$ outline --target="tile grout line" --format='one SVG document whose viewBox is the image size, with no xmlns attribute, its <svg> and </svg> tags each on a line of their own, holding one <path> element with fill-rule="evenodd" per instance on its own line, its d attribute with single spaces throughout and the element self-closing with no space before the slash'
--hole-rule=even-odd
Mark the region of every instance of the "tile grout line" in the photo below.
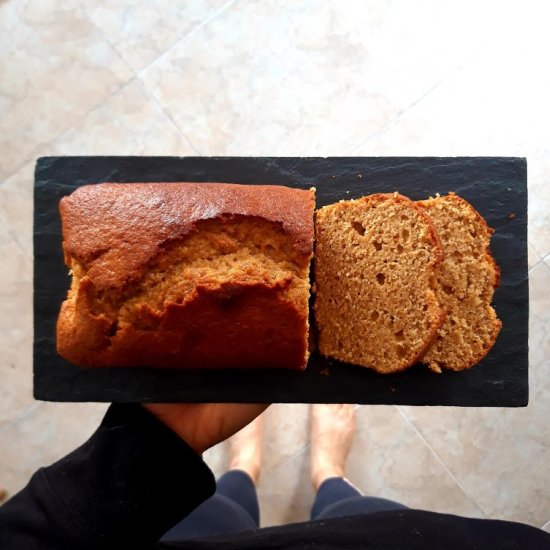
<svg viewBox="0 0 550 550">
<path fill-rule="evenodd" d="M 293 453 L 286 459 L 282 461 L 275 465 L 275 467 L 271 469 L 271 473 L 272 472 L 280 467 L 289 465 L 293 460 L 301 453 L 311 448 L 311 442 L 309 441 L 300 448 Z M 361 406 L 355 403 L 354 408 L 355 411 Z"/>
<path fill-rule="evenodd" d="M 422 101 L 443 84 L 462 71 L 464 71 L 466 67 L 475 62 L 477 52 L 473 51 L 465 56 L 465 58 L 458 62 L 454 69 L 433 86 L 411 103 L 400 111 L 396 116 L 374 132 L 350 151 L 350 155 L 353 155 L 359 148 L 363 146 L 369 141 L 374 138 L 387 128 L 394 124 L 407 112 L 413 108 Z"/>
<path fill-rule="evenodd" d="M 42 402 L 37 400 L 35 400 L 25 407 L 17 414 L 13 418 L 5 420 L 0 423 L 0 432 L 8 428 L 10 425 L 18 423 L 23 420 L 29 415 L 37 408 L 39 407 Z"/>
<path fill-rule="evenodd" d="M 198 150 L 187 136 L 179 127 L 171 115 L 163 106 L 141 77 L 145 71 L 176 47 L 190 37 L 197 31 L 207 25 L 238 0 L 230 0 L 212 13 L 212 14 L 201 21 L 173 44 L 156 57 L 144 67 L 137 71 L 128 63 L 123 55 L 99 27 L 97 28 L 102 34 L 105 40 L 132 74 L 132 78 L 123 88 L 137 80 L 143 87 L 148 96 L 153 100 L 180 136 L 195 153 L 200 156 L 201 152 Z"/>
<path fill-rule="evenodd" d="M 287 466 L 299 455 L 310 447 L 310 443 L 307 443 L 299 449 L 293 453 L 287 459 L 283 460 L 275 465 L 270 470 L 266 470 L 265 472 L 266 476 L 268 473 L 271 474 L 275 471 L 283 467 Z"/>
<path fill-rule="evenodd" d="M 528 273 L 530 274 L 535 268 L 541 265 L 547 270 L 550 271 L 550 266 L 546 260 L 550 258 L 550 254 L 547 254 L 544 259 L 540 259 L 533 267 L 528 269 Z"/>
<path fill-rule="evenodd" d="M 535 263 L 535 264 L 530 267 L 528 267 L 528 273 L 530 274 L 535 268 L 539 266 L 539 264 L 544 263 L 544 260 L 540 259 Z"/>
<path fill-rule="evenodd" d="M 359 149 L 386 130 L 388 128 L 392 126 L 400 120 L 404 114 L 408 112 L 430 95 L 443 84 L 464 69 L 460 63 L 454 70 L 449 73 L 426 91 L 398 112 L 398 114 L 367 137 L 351 150 L 349 154 L 352 155 Z"/>
<path fill-rule="evenodd" d="M 540 254 L 537 252 L 535 250 L 530 241 L 528 241 L 528 247 L 532 249 L 536 257 L 536 261 L 535 265 L 539 263 L 540 261 L 544 261 L 546 259 L 550 256 L 550 254 Z"/>
<path fill-rule="evenodd" d="M 120 59 L 126 66 L 133 75 L 132 79 L 123 88 L 135 82 L 139 83 L 145 93 L 159 108 L 164 115 L 168 120 L 168 122 L 172 124 L 178 135 L 183 138 L 190 147 L 200 156 L 200 153 L 193 145 L 186 135 L 182 132 L 168 112 L 163 107 L 158 100 L 146 85 L 144 81 L 139 77 L 137 72 L 133 68 L 126 60 L 122 54 L 110 40 L 107 36 L 104 35 L 106 41 L 118 55 Z M 164 52 L 147 65 L 149 66 L 156 62 L 166 52 Z"/>
<path fill-rule="evenodd" d="M 175 121 L 171 115 L 163 106 L 158 99 L 147 86 L 143 80 L 139 77 L 137 77 L 148 95 L 155 103 L 177 132 L 185 141 L 197 155 L 201 156 L 202 154 L 195 146 L 192 142 L 178 125 Z"/>
<path fill-rule="evenodd" d="M 154 59 L 144 68 L 136 72 L 118 49 L 105 34 L 100 28 L 105 40 L 117 54 L 121 61 L 133 75 L 132 79 L 128 83 L 128 84 L 136 82 L 140 84 L 148 97 L 153 100 L 168 120 L 174 127 L 176 131 L 188 144 L 197 154 L 200 154 L 189 140 L 183 133 L 175 123 L 175 122 L 148 88 L 145 83 L 138 75 L 143 70 L 153 64 L 165 54 L 169 50 L 166 50 Z M 182 37 L 175 42 L 179 42 L 183 37 Z M 188 34 L 195 29 L 191 29 Z"/>
<path fill-rule="evenodd" d="M 136 76 L 144 87 L 148 94 L 155 102 L 180 135 L 199 157 L 202 155 L 201 151 L 195 146 L 191 140 L 178 125 L 172 116 L 165 108 L 155 94 L 149 87 L 141 76 L 154 64 L 162 60 L 162 58 L 187 40 L 191 38 L 194 34 L 217 18 L 239 0 L 229 0 L 182 37 L 181 37 L 171 46 L 151 62 L 137 72 Z"/>
<path fill-rule="evenodd" d="M 32 161 L 42 148 L 50 146 L 65 135 L 79 124 L 85 120 L 87 116 L 117 94 L 134 80 L 136 77 L 135 71 L 129 66 L 118 50 L 107 37 L 101 28 L 96 25 L 90 18 L 83 4 L 83 1 L 79 0 L 80 7 L 89 23 L 95 28 L 102 38 L 132 75 L 128 80 L 118 85 L 113 91 L 93 105 L 81 116 L 77 118 L 74 122 L 63 129 L 49 140 L 46 144 L 39 144 L 33 148 L 27 159 L 21 163 L 10 173 L 3 178 L 2 182 L 4 182 L 15 174 L 24 167 L 27 163 Z"/>
<path fill-rule="evenodd" d="M 7 231 L 7 234 L 11 239 L 16 247 L 23 255 L 26 259 L 32 261 L 33 259 L 33 255 L 29 256 L 22 246 L 19 241 L 13 233 L 7 221 L 4 217 L 0 211 L 0 222 L 2 225 L 2 227 L 5 227 Z"/>
<path fill-rule="evenodd" d="M 173 44 L 163 52 L 156 58 L 141 69 L 135 75 L 139 77 L 154 64 L 161 60 L 172 51 L 191 37 L 198 31 L 207 25 L 239 0 L 228 0 L 227 2 L 204 19 L 197 25 L 191 29 L 190 29 L 188 33 L 181 37 Z"/>
<path fill-rule="evenodd" d="M 28 163 L 36 159 L 43 148 L 48 148 L 85 120 L 92 112 L 121 92 L 124 88 L 134 81 L 137 78 L 133 75 L 129 80 L 123 83 L 110 93 L 95 104 L 85 113 L 72 123 L 58 133 L 49 141 L 45 144 L 40 144 L 36 146 L 25 160 L 18 165 L 16 167 L 11 173 L 6 176 L 5 181 L 14 175 Z"/>
<path fill-rule="evenodd" d="M 109 95 L 105 97 L 93 107 L 89 109 L 85 115 L 80 118 L 73 124 L 64 130 L 49 142 L 52 144 L 61 139 L 70 131 L 83 122 L 94 111 L 99 108 L 124 90 L 128 86 L 136 80 L 137 76 L 135 72 L 132 68 L 126 61 L 116 47 L 112 44 L 110 40 L 101 29 L 90 20 L 90 21 L 98 30 L 101 34 L 104 40 L 113 51 L 122 63 L 129 71 L 132 76 Z M 89 19 L 85 9 L 84 11 Z"/>
<path fill-rule="evenodd" d="M 90 20 L 91 22 L 101 34 L 104 40 L 124 64 L 131 71 L 132 77 L 126 81 L 118 85 L 114 90 L 92 106 L 82 115 L 55 135 L 45 144 L 39 144 L 34 147 L 26 159 L 16 165 L 14 169 L 3 176 L 0 185 L 13 176 L 28 163 L 34 160 L 43 148 L 50 146 L 84 121 L 88 115 L 115 96 L 142 74 L 145 70 L 155 63 L 179 44 L 183 42 L 198 30 L 209 23 L 232 5 L 239 0 L 229 0 L 211 15 L 205 19 L 149 64 L 137 73 L 132 69 L 121 55 L 119 51 L 113 46 L 102 30 Z M 152 97 L 154 96 L 140 78 L 139 80 L 145 87 Z M 192 147 L 196 150 L 185 136 L 182 134 Z"/>
<path fill-rule="evenodd" d="M 439 455 L 412 421 L 401 408 L 400 406 L 395 406 L 405 420 L 413 429 L 417 435 L 441 465 L 455 483 L 467 497 L 471 499 L 486 519 L 488 517 L 485 510 L 481 505 L 465 488 L 449 468 Z"/>
</svg>

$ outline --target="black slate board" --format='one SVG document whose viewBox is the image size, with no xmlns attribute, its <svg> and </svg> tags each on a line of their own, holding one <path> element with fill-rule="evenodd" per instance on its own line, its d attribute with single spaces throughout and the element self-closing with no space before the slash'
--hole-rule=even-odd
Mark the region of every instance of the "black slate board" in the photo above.
<svg viewBox="0 0 550 550">
<path fill-rule="evenodd" d="M 528 301 L 526 160 L 519 158 L 312 158 L 100 157 L 50 157 L 38 159 L 35 175 L 34 263 L 34 394 L 37 399 L 54 401 L 187 402 L 344 402 L 348 403 L 520 407 L 528 404 Z M 67 270 L 63 263 L 58 201 L 80 185 L 107 182 L 143 182 L 210 181 L 252 184 L 278 184 L 304 188 L 317 187 L 317 206 L 372 193 L 398 191 L 415 199 L 455 191 L 473 204 L 496 231 L 492 241 L 492 251 L 502 271 L 501 285 L 493 301 L 504 326 L 495 346 L 479 367 L 459 373 L 447 372 L 437 375 L 420 365 L 400 374 L 383 376 L 366 369 L 335 363 L 314 355 L 306 371 L 200 371 L 144 369 L 83 369 L 66 362 L 55 353 L 55 325 L 60 306 L 69 286 Z"/>
</svg>

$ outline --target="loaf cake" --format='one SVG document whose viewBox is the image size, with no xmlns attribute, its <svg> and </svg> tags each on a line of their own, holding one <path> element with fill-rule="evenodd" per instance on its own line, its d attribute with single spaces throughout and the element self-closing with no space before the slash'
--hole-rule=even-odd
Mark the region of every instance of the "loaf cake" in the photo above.
<svg viewBox="0 0 550 550">
<path fill-rule="evenodd" d="M 258 186 L 212 183 L 158 183 L 110 184 L 82 186 L 60 202 L 65 261 L 72 275 L 72 285 L 62 306 L 57 325 L 57 348 L 60 355 L 78 365 L 90 367 L 114 366 L 127 367 L 137 366 L 191 368 L 304 368 L 308 358 L 308 329 L 309 269 L 313 245 L 314 192 L 277 186 Z"/>
<path fill-rule="evenodd" d="M 441 239 L 444 256 L 443 261 L 436 269 L 436 297 L 446 313 L 445 320 L 436 338 L 422 360 L 433 370 L 439 373 L 443 368 L 457 371 L 469 368 L 479 362 L 491 349 L 501 329 L 501 323 L 491 305 L 494 290 L 499 284 L 499 270 L 490 252 L 489 244 L 492 231 L 478 212 L 465 200 L 452 193 L 448 195 L 430 199 L 418 203 L 431 218 Z"/>
<path fill-rule="evenodd" d="M 357 200 L 343 201 L 318 209 L 316 219 L 315 277 L 316 283 L 314 308 L 319 337 L 318 343 L 321 354 L 349 363 L 371 368 L 381 373 L 390 373 L 404 370 L 422 358 L 444 320 L 435 295 L 435 270 L 441 259 L 441 247 L 431 220 L 418 205 L 404 196 L 394 193 L 367 196 Z"/>
</svg>

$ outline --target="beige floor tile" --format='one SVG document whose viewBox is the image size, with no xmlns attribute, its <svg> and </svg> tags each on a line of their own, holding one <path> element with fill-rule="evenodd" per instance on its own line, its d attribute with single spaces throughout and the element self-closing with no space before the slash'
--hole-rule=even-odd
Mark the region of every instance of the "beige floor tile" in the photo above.
<svg viewBox="0 0 550 550">
<path fill-rule="evenodd" d="M 530 244 L 528 244 L 528 265 L 529 269 L 533 268 L 540 260 L 541 259 L 538 254 Z"/>
<path fill-rule="evenodd" d="M 550 410 L 550 344 L 548 336 L 550 324 L 550 305 L 547 290 L 550 284 L 550 272 L 544 264 L 540 262 L 530 273 L 531 312 L 530 335 L 530 403 L 526 409 L 493 409 L 423 408 L 403 407 L 407 415 L 460 483 L 467 493 L 473 497 L 488 517 L 519 521 L 539 526 L 547 520 L 550 507 L 550 482 L 547 475 L 547 464 L 550 451 L 550 426 L 547 421 Z"/>
<path fill-rule="evenodd" d="M 155 100 L 147 91 L 139 80 L 135 79 L 86 116 L 83 121 L 54 141 L 46 150 L 46 154 L 61 155 L 191 155 L 196 154 Z"/>
<path fill-rule="evenodd" d="M 546 467 L 549 450 L 550 433 L 547 420 L 550 407 L 548 372 L 550 365 L 548 361 L 531 368 L 532 403 L 525 409 L 406 409 L 409 417 L 467 492 L 475 499 L 487 517 L 517 521 L 539 526 L 547 519 L 550 490 Z"/>
<path fill-rule="evenodd" d="M 436 455 L 430 450 L 411 424 L 407 420 L 397 407 L 385 406 L 362 406 L 357 408 L 357 430 L 347 468 L 347 477 L 366 495 L 378 496 L 401 502 L 410 507 L 474 517 L 479 517 L 483 515 L 475 500 L 459 486 Z"/>
<path fill-rule="evenodd" d="M 229 447 L 227 441 L 221 443 L 203 453 L 203 459 L 212 471 L 217 479 L 219 477 L 227 470 L 227 466 L 229 459 Z"/>
<path fill-rule="evenodd" d="M 0 348 L 2 352 L 2 361 L 0 361 L 0 425 L 14 418 L 32 403 L 32 287 L 32 259 L 26 255 L 8 232 L 8 226 L 0 213 L 0 293 Z"/>
<path fill-rule="evenodd" d="M 28 257 L 32 259 L 33 255 L 32 233 L 33 221 L 33 188 L 35 159 L 26 164 L 2 183 L 0 185 L 0 215 L 5 221 L 8 230 L 20 247 Z"/>
<path fill-rule="evenodd" d="M 10 289 L 7 293 L 3 284 L 0 290 L 0 299 L 2 315 L 0 317 L 0 348 L 2 352 L 2 360 L 0 364 L 0 426 L 7 421 L 12 420 L 33 404 L 32 387 L 33 380 L 32 373 L 32 282 L 29 280 L 12 282 Z"/>
<path fill-rule="evenodd" d="M 459 40 L 455 17 L 433 2 L 420 6 L 393 5 L 386 2 L 353 3 L 353 9 L 343 9 L 333 2 L 294 2 L 281 11 L 278 1 L 236 3 L 145 70 L 141 78 L 166 108 L 184 133 L 201 154 L 337 154 L 347 151 L 364 136 L 374 133 L 448 74 L 467 53 L 463 40 Z M 424 33 L 419 33 L 409 24 L 412 13 L 419 17 L 418 9 L 435 23 Z"/>
<path fill-rule="evenodd" d="M 530 299 L 529 348 L 529 361 L 531 366 L 541 363 L 542 361 L 550 359 L 550 296 L 548 290 L 550 283 L 550 266 L 544 262 L 540 262 L 530 273 L 529 281 Z"/>
<path fill-rule="evenodd" d="M 523 36 L 520 42 L 510 41 L 508 31 L 522 26 L 524 14 L 502 9 L 503 20 L 491 35 L 490 43 L 484 34 L 485 43 L 463 67 L 428 93 L 380 133 L 368 140 L 355 151 L 360 154 L 385 155 L 525 155 L 542 148 L 550 136 L 550 129 L 546 121 L 550 114 L 547 92 L 550 86 L 550 75 L 545 71 L 538 70 L 550 46 L 550 38 L 544 27 L 544 13 L 540 13 L 537 22 L 529 22 L 532 27 Z M 536 11 L 546 9 L 540 4 L 532 13 L 532 19 L 537 19 Z"/>
<path fill-rule="evenodd" d="M 309 443 L 310 427 L 310 404 L 274 404 L 265 412 L 264 462 L 264 472 L 268 475 L 281 464 L 286 463 Z"/>
<path fill-rule="evenodd" d="M 503 19 L 491 35 L 491 41 L 485 43 L 462 68 L 423 97 L 384 130 L 364 143 L 356 151 L 361 154 L 440 155 L 524 155 L 541 149 L 550 135 L 550 130 L 545 122 L 550 112 L 546 97 L 550 82 L 550 75 L 537 69 L 550 45 L 550 39 L 541 21 L 545 19 L 542 13 L 537 17 L 537 9 L 546 9 L 540 6 L 530 11 L 531 25 L 530 32 L 524 34 L 521 43 L 510 41 L 508 32 L 512 27 L 521 28 L 525 14 L 503 9 Z"/>
<path fill-rule="evenodd" d="M 32 158 L 34 152 L 70 126 L 131 78 L 132 73 L 95 25 L 91 23 L 79 3 L 68 0 L 30 0 L 26 2 L 16 0 L 0 3 L 0 49 L 3 53 L 0 83 L 0 148 L 2 155 L 0 159 L 0 179 L 4 179 Z"/>
<path fill-rule="evenodd" d="M 309 478 L 309 457 L 308 450 L 310 430 L 310 404 L 274 404 L 266 411 L 263 464 L 258 489 L 262 517 L 261 522 L 264 526 L 281 524 L 306 519 L 311 505 L 313 492 Z"/>
<path fill-rule="evenodd" d="M 12 295 L 18 282 L 30 282 L 32 279 L 32 265 L 31 260 L 15 240 L 9 230 L 10 228 L 7 223 L 2 214 L 0 212 L 0 291 L 6 295 Z"/>
<path fill-rule="evenodd" d="M 262 470 L 262 476 L 269 476 L 279 465 L 288 461 L 309 443 L 309 404 L 273 404 L 264 414 L 264 436 Z M 221 444 L 206 452 L 204 456 L 205 460 L 217 477 L 225 472 L 228 464 L 228 444 Z"/>
<path fill-rule="evenodd" d="M 258 489 L 258 495 L 260 504 L 261 526 L 271 526 L 308 520 L 314 497 L 314 491 L 310 479 L 310 458 L 309 445 L 295 455 L 287 462 L 281 463 L 276 469 L 260 478 Z"/>
<path fill-rule="evenodd" d="M 487 79 L 481 89 L 475 86 L 483 79 L 486 68 L 480 63 L 473 66 L 462 69 L 393 121 L 388 126 L 355 149 L 354 153 L 369 156 L 528 156 L 547 141 L 550 130 L 540 125 L 540 121 L 534 120 L 536 113 L 544 120 L 550 112 L 550 108 L 543 103 L 543 98 L 517 98 L 517 90 L 498 96 L 498 100 L 494 99 L 498 90 L 504 88 L 508 74 L 506 67 L 502 67 L 496 78 Z M 538 82 L 536 86 L 550 87 L 547 83 Z"/>
<path fill-rule="evenodd" d="M 528 213 L 529 217 L 529 240 L 531 245 L 539 257 L 543 258 L 550 253 L 550 192 L 548 186 L 548 182 L 550 178 L 550 147 L 536 151 L 528 157 L 528 169 L 529 203 Z M 549 142 L 547 138 L 546 143 Z"/>
<path fill-rule="evenodd" d="M 140 71 L 156 59 L 166 50 L 184 38 L 206 20 L 217 15 L 224 6 L 233 3 L 226 0 L 181 0 L 173 1 L 157 0 L 141 4 L 126 0 L 115 3 L 104 0 L 84 3 L 85 9 L 90 18 L 104 33 L 106 37 L 131 67 L 136 71 Z"/>
<path fill-rule="evenodd" d="M 98 426 L 107 406 L 103 404 L 79 404 L 37 403 L 15 420 L 0 426 L 0 480 L 11 496 L 22 488 L 38 468 L 51 464 L 84 442 Z"/>
</svg>

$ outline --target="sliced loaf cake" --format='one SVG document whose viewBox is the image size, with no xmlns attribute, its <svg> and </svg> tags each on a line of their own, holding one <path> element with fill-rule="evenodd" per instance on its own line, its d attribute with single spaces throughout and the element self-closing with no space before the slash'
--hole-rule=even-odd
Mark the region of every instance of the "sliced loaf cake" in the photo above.
<svg viewBox="0 0 550 550">
<path fill-rule="evenodd" d="M 435 269 L 441 259 L 441 248 L 431 220 L 419 206 L 404 196 L 395 194 L 378 194 L 325 206 L 317 211 L 316 224 L 315 276 L 316 282 L 314 311 L 319 334 L 319 349 L 322 354 L 342 361 L 371 368 L 381 373 L 390 373 L 404 370 L 422 358 L 442 325 L 443 315 L 435 296 Z"/>
<path fill-rule="evenodd" d="M 431 218 L 441 239 L 444 255 L 443 262 L 436 268 L 436 297 L 446 313 L 445 320 L 436 338 L 424 357 L 423 362 L 436 372 L 446 369 L 458 371 L 466 369 L 478 363 L 491 349 L 501 329 L 501 323 L 491 305 L 494 290 L 499 284 L 499 270 L 490 252 L 489 244 L 492 231 L 478 212 L 465 200 L 452 193 L 418 203 Z"/>
</svg>

